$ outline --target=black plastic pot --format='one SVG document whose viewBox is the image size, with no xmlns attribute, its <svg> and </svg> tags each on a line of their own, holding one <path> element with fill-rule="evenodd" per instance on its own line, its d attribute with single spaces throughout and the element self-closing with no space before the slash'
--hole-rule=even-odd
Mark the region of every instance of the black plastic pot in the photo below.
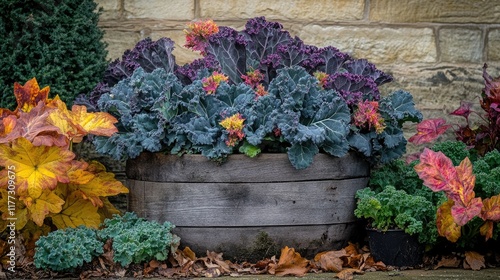
<svg viewBox="0 0 500 280">
<path fill-rule="evenodd" d="M 402 230 L 397 229 L 393 230 L 388 230 L 384 232 L 373 229 L 367 229 L 368 234 L 370 251 L 376 261 L 382 261 L 384 264 L 399 267 L 413 267 L 422 264 L 423 260 L 423 247 L 414 236 L 409 235 Z"/>
</svg>

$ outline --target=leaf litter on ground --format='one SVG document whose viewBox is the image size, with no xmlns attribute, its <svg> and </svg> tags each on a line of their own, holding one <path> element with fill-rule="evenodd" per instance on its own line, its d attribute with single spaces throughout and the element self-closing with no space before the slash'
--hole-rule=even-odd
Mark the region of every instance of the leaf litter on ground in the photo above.
<svg viewBox="0 0 500 280">
<path fill-rule="evenodd" d="M 392 267 L 374 259 L 367 246 L 360 247 L 358 244 L 350 243 L 345 247 L 339 250 L 324 251 L 317 254 L 310 260 L 303 257 L 293 248 L 286 247 L 282 248 L 280 256 L 263 259 L 254 263 L 246 262 L 232 262 L 223 258 L 223 253 L 207 251 L 205 256 L 198 256 L 188 247 L 177 249 L 170 254 L 168 259 L 164 261 L 151 260 L 142 264 L 132 264 L 126 267 L 114 262 L 111 242 L 107 242 L 104 246 L 104 254 L 94 259 L 91 263 L 85 264 L 82 268 L 70 273 L 55 272 L 48 270 L 38 269 L 25 257 L 16 269 L 16 274 L 11 274 L 6 269 L 7 262 L 3 261 L 0 267 L 0 279 L 13 277 L 31 279 L 75 277 L 82 279 L 124 277 L 149 278 L 154 277 L 181 278 L 200 277 L 213 278 L 223 276 L 237 277 L 247 275 L 260 275 L 264 274 L 280 276 L 303 276 L 309 273 L 321 273 L 326 272 L 335 273 L 335 278 L 343 280 L 353 279 L 355 274 L 363 274 L 367 272 L 412 269 L 412 267 Z M 500 253 L 494 252 L 492 256 L 496 264 L 489 264 L 484 255 L 471 251 L 461 254 L 425 256 L 423 265 L 414 268 L 425 269 L 452 268 L 459 268 L 476 270 L 500 264 Z"/>
</svg>

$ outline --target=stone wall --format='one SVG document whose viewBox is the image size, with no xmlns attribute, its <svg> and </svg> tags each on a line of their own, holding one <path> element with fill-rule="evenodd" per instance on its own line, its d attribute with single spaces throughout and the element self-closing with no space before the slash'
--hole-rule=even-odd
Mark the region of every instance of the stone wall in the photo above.
<svg viewBox="0 0 500 280">
<path fill-rule="evenodd" d="M 418 108 L 422 110 L 425 117 L 445 116 L 459 106 L 460 100 L 470 100 L 476 103 L 483 87 L 482 67 L 485 62 L 489 64 L 489 73 L 494 76 L 500 76 L 500 0 L 288 0 L 266 1 L 262 0 L 95 0 L 103 9 L 100 25 L 106 32 L 105 40 L 108 44 L 109 59 L 119 58 L 125 50 L 131 48 L 142 38 L 149 37 L 155 40 L 161 37 L 169 37 L 177 43 L 175 54 L 179 65 L 199 56 L 181 46 L 185 43 L 183 31 L 187 22 L 197 19 L 211 18 L 219 25 L 225 25 L 242 30 L 247 19 L 258 16 L 264 16 L 269 20 L 279 21 L 293 35 L 297 35 L 307 43 L 319 46 L 332 45 L 359 58 L 365 58 L 376 64 L 378 68 L 394 76 L 395 81 L 381 89 L 383 93 L 399 88 L 410 91 L 414 96 Z"/>
</svg>

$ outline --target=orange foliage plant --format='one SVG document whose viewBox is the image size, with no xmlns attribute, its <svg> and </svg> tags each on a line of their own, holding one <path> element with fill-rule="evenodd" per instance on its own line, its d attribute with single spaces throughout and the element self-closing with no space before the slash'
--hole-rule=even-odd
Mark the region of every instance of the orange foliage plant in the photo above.
<svg viewBox="0 0 500 280">
<path fill-rule="evenodd" d="M 34 77 L 23 86 L 15 82 L 14 91 L 18 105 L 14 111 L 0 108 L 0 231 L 20 231 L 26 239 L 37 239 L 40 235 L 52 230 L 83 225 L 90 227 L 97 228 L 104 219 L 119 211 L 108 201 L 107 197 L 128 192 L 127 188 L 110 173 L 106 171 L 103 165 L 96 161 L 88 162 L 77 159 L 72 150 L 72 144 L 81 142 L 87 134 L 110 136 L 117 131 L 114 124 L 118 121 L 108 113 L 89 113 L 84 106 L 74 105 L 70 111 L 57 95 L 54 99 L 48 99 L 49 87 L 41 89 Z"/>
</svg>

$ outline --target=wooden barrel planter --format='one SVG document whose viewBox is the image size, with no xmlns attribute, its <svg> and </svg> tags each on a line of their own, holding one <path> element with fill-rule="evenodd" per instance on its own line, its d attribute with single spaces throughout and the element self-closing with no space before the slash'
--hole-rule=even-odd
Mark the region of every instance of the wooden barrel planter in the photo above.
<svg viewBox="0 0 500 280">
<path fill-rule="evenodd" d="M 127 183 L 130 190 L 129 197 L 129 210 L 147 219 L 172 222 L 176 227 L 174 231 L 181 239 L 181 246 L 188 246 L 199 255 L 204 255 L 207 250 L 224 253 L 224 259 L 258 259 L 278 253 L 283 246 L 293 247 L 304 255 L 311 256 L 320 251 L 338 249 L 346 245 L 357 232 L 359 228 L 354 215 L 356 191 L 367 186 L 370 171 L 367 163 L 353 154 L 338 159 L 321 153 L 316 156 L 312 165 L 305 170 L 296 170 L 290 163 L 286 154 L 261 154 L 255 158 L 249 158 L 244 155 L 230 155 L 226 163 L 218 164 L 200 155 L 183 155 L 182 157 L 157 153 L 143 153 L 137 158 L 127 161 L 126 169 Z"/>
</svg>

